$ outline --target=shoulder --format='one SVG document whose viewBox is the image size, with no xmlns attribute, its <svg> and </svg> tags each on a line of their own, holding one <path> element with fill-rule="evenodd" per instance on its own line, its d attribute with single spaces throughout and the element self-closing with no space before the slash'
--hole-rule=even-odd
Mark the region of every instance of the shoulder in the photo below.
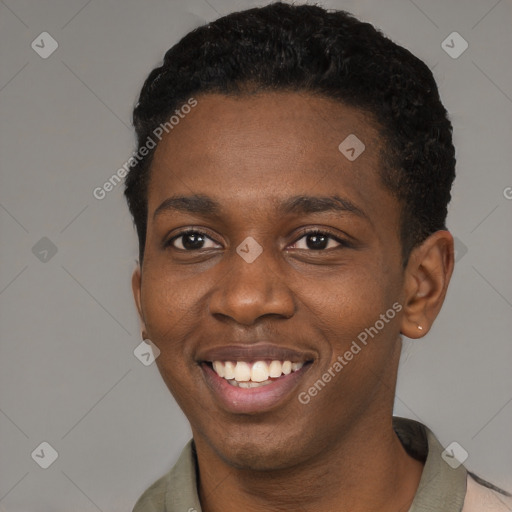
<svg viewBox="0 0 512 512">
<path fill-rule="evenodd" d="M 467 491 L 462 512 L 507 512 L 512 511 L 512 496 L 488 483 L 474 475 L 468 473 L 467 480 Z"/>
<path fill-rule="evenodd" d="M 172 469 L 166 474 L 155 482 L 144 492 L 135 505 L 132 512 L 165 512 L 195 510 L 200 510 L 199 498 L 197 494 L 197 484 L 196 480 L 197 466 L 197 459 L 192 439 L 184 448 L 178 460 Z"/>
<path fill-rule="evenodd" d="M 133 508 L 133 512 L 161 512 L 165 511 L 165 498 L 167 490 L 167 485 L 169 477 L 169 472 L 152 484 L 140 497 Z"/>
</svg>

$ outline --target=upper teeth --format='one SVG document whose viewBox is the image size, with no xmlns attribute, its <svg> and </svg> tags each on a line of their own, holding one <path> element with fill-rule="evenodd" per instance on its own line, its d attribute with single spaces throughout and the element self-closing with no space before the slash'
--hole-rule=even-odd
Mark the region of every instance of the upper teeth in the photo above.
<svg viewBox="0 0 512 512">
<path fill-rule="evenodd" d="M 213 361 L 213 370 L 220 376 L 228 380 L 234 380 L 238 382 L 262 382 L 266 381 L 270 378 L 276 378 L 281 376 L 282 374 L 287 375 L 299 369 L 303 366 L 304 362 L 297 362 L 273 360 L 268 364 L 266 361 L 261 360 L 253 363 L 239 361 L 235 363 L 230 361 Z"/>
</svg>

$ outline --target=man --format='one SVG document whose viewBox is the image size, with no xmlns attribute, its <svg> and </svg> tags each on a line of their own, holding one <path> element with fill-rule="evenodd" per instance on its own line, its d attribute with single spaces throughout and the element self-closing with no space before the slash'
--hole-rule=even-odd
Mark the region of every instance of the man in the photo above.
<svg viewBox="0 0 512 512">
<path fill-rule="evenodd" d="M 442 306 L 453 269 L 453 240 L 445 224 L 455 164 L 450 123 L 428 66 L 375 30 L 344 12 L 328 12 L 317 6 L 275 4 L 232 14 L 193 31 L 167 52 L 163 64 L 148 75 L 133 115 L 139 147 L 126 183 L 126 195 L 139 235 L 140 265 L 133 275 L 133 290 L 142 323 L 142 335 L 161 351 L 157 361 L 161 375 L 191 424 L 193 439 L 174 468 L 145 492 L 135 506 L 134 512 L 299 510 L 306 511 L 439 511 L 510 510 L 506 494 L 468 473 L 462 465 L 454 469 L 441 458 L 443 448 L 425 425 L 392 416 L 402 335 L 418 339 L 429 331 Z"/>
</svg>

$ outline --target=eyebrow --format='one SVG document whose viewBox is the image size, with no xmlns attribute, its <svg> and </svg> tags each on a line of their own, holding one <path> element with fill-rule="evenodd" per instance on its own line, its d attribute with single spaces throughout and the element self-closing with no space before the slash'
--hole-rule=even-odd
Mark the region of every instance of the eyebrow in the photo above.
<svg viewBox="0 0 512 512">
<path fill-rule="evenodd" d="M 301 214 L 307 214 L 332 211 L 352 214 L 369 220 L 368 216 L 363 210 L 347 199 L 336 195 L 332 196 L 313 196 L 299 195 L 287 199 L 278 206 L 278 212 L 283 215 L 292 213 Z M 162 214 L 174 211 L 195 214 L 202 216 L 219 216 L 223 207 L 219 203 L 207 196 L 203 195 L 192 195 L 190 196 L 173 196 L 163 201 L 156 209 L 153 215 L 153 219 Z"/>
<path fill-rule="evenodd" d="M 197 214 L 204 216 L 218 216 L 221 209 L 220 204 L 208 197 L 203 195 L 194 195 L 190 196 L 175 196 L 165 199 L 156 209 L 153 215 L 154 220 L 158 215 L 172 211 Z"/>
<path fill-rule="evenodd" d="M 319 212 L 327 212 L 331 211 L 349 213 L 369 220 L 368 216 L 364 211 L 349 200 L 336 195 L 332 196 L 306 196 L 302 195 L 290 198 L 285 201 L 279 207 L 280 213 L 286 214 L 291 213 L 296 213 L 307 214 Z"/>
</svg>

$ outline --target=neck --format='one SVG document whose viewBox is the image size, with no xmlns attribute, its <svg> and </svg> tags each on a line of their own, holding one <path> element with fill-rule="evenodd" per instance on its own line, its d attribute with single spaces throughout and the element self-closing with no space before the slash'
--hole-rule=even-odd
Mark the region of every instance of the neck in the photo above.
<svg viewBox="0 0 512 512">
<path fill-rule="evenodd" d="M 243 510 L 250 512 L 296 508 L 298 503 L 302 512 L 336 511 L 341 512 L 359 512 L 373 510 L 384 512 L 407 511 L 412 503 L 422 473 L 422 464 L 408 456 L 393 430 L 390 412 L 376 423 L 375 417 L 358 422 L 346 435 L 328 449 L 317 453 L 314 458 L 304 461 L 298 466 L 276 471 L 257 471 L 233 468 L 217 457 L 203 456 L 209 450 L 205 444 L 197 441 L 200 478 L 199 492 L 203 510 L 207 512 L 227 512 Z"/>
</svg>

